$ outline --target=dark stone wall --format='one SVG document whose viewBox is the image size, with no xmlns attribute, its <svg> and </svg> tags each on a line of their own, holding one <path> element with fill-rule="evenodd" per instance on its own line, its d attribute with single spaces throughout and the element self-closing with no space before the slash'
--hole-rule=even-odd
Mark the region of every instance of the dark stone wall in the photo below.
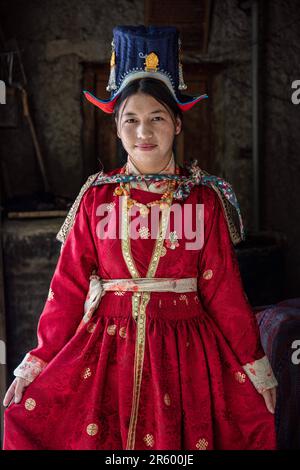
<svg viewBox="0 0 300 470">
<path fill-rule="evenodd" d="M 284 272 L 278 272 L 276 283 L 279 278 L 283 279 L 283 297 L 295 297 L 300 295 L 300 245 L 299 241 L 300 227 L 300 137 L 299 126 L 300 106 L 292 103 L 292 81 L 300 79 L 299 53 L 300 35 L 300 3 L 295 0 L 274 0 L 261 2 L 263 18 L 261 26 L 261 66 L 259 71 L 261 79 L 260 103 L 262 119 L 260 129 L 262 141 L 260 167 L 261 174 L 260 211 L 260 229 L 266 231 L 274 231 L 277 238 L 286 239 Z M 251 38 L 251 16 L 238 7 L 238 2 L 231 0 L 215 0 L 214 5 L 208 51 L 207 55 L 198 55 L 188 58 L 193 61 L 201 60 L 209 62 L 218 62 L 224 65 L 223 69 L 215 78 L 211 99 L 214 118 L 214 146 L 216 158 L 216 173 L 231 182 L 238 196 L 247 231 L 253 230 L 253 215 L 252 132 Z"/>
<path fill-rule="evenodd" d="M 57 262 L 61 245 L 55 237 L 62 223 L 63 218 L 30 220 L 9 220 L 4 222 L 2 235 L 3 239 L 5 291 L 6 323 L 7 335 L 7 362 L 9 377 L 13 379 L 12 372 L 29 350 L 36 346 L 37 342 L 36 332 L 39 318 L 47 298 L 51 279 Z"/>
<path fill-rule="evenodd" d="M 300 105 L 292 104 L 291 97 L 293 91 L 291 87 L 293 81 L 300 79 L 299 49 L 300 45 L 300 3 L 294 0 L 276 1 L 270 2 L 265 23 L 266 31 L 264 70 L 264 91 L 262 96 L 264 117 L 263 124 L 263 139 L 264 149 L 263 153 L 262 218 L 263 227 L 269 230 L 279 231 L 285 233 L 287 237 L 286 266 L 286 294 L 291 297 L 300 296 L 300 245 L 299 241 L 300 227 L 300 137 L 299 127 Z"/>
<path fill-rule="evenodd" d="M 112 3 L 105 0 L 58 0 L 29 1 L 3 0 L 0 7 L 1 24 L 6 38 L 17 37 L 23 60 L 28 83 L 28 89 L 32 114 L 38 137 L 44 156 L 53 192 L 60 195 L 75 197 L 82 182 L 82 173 L 83 167 L 81 145 L 81 102 L 83 98 L 82 91 L 82 62 L 110 62 L 112 30 L 116 24 L 138 24 L 144 22 L 144 2 L 140 0 L 116 0 Z M 14 189 L 20 194 L 30 192 L 41 188 L 40 176 L 35 165 L 35 155 L 31 140 L 27 138 L 23 146 L 16 148 L 16 132 L 12 130 L 6 131 L 0 137 L 0 153 L 4 154 L 9 169 L 14 168 L 26 175 L 25 179 L 18 178 Z"/>
</svg>

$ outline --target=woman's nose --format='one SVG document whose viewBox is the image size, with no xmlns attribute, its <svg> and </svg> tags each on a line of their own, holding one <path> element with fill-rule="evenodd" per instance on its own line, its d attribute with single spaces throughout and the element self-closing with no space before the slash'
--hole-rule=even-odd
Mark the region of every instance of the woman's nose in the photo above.
<svg viewBox="0 0 300 470">
<path fill-rule="evenodd" d="M 147 139 L 152 137 L 153 133 L 151 128 L 148 124 L 144 123 L 140 123 L 140 124 L 137 129 L 137 136 L 138 138 Z"/>
</svg>

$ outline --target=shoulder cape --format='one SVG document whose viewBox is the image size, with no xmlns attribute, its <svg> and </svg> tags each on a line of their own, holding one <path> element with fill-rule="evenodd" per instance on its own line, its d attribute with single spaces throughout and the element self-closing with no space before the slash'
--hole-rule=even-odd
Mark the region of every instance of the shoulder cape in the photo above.
<svg viewBox="0 0 300 470">
<path fill-rule="evenodd" d="M 56 237 L 60 242 L 64 243 L 74 223 L 75 217 L 84 193 L 91 187 L 106 184 L 134 181 L 172 179 L 179 181 L 179 185 L 174 193 L 173 199 L 181 201 L 187 198 L 192 188 L 197 185 L 204 185 L 213 189 L 219 197 L 228 226 L 232 242 L 236 244 L 244 239 L 244 229 L 239 205 L 235 194 L 230 184 L 221 178 L 207 173 L 198 166 L 197 160 L 194 160 L 187 168 L 189 172 L 189 176 L 162 174 L 132 175 L 119 174 L 107 175 L 102 171 L 89 176 L 79 193 L 69 211 L 64 222 L 59 231 Z"/>
</svg>

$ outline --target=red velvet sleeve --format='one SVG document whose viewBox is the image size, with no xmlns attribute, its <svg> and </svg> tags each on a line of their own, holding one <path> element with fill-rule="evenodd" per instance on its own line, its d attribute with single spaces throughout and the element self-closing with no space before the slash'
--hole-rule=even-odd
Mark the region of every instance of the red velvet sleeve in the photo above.
<svg viewBox="0 0 300 470">
<path fill-rule="evenodd" d="M 265 355 L 261 345 L 258 325 L 253 311 L 247 300 L 242 283 L 236 256 L 224 215 L 222 206 L 217 195 L 212 189 L 201 188 L 204 206 L 204 245 L 200 253 L 199 264 L 199 288 L 204 307 L 220 329 L 239 361 L 241 365 L 260 359 Z"/>
<path fill-rule="evenodd" d="M 83 197 L 75 217 L 74 225 L 70 231 L 64 245 L 62 246 L 60 254 L 50 285 L 49 293 L 39 320 L 37 331 L 38 346 L 28 352 L 22 362 L 14 372 L 15 375 L 32 381 L 51 360 L 64 346 L 75 333 L 84 313 L 84 303 L 89 287 L 89 277 L 94 269 L 97 269 L 97 256 L 90 225 L 87 205 L 87 201 L 90 196 L 89 190 Z"/>
</svg>

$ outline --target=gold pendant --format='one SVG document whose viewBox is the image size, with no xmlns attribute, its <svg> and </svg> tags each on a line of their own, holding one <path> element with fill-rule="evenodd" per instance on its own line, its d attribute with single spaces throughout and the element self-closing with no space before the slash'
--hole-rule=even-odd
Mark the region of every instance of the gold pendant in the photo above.
<svg viewBox="0 0 300 470">
<path fill-rule="evenodd" d="M 133 207 L 135 203 L 132 199 L 128 199 L 127 203 L 127 207 L 129 208 Z"/>
</svg>

